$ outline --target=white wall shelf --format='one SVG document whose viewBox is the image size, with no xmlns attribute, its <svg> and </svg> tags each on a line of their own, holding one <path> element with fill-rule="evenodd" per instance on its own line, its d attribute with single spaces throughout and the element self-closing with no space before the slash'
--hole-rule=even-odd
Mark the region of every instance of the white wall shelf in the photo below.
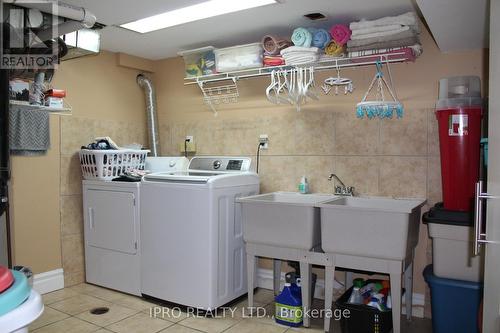
<svg viewBox="0 0 500 333">
<path fill-rule="evenodd" d="M 313 68 L 315 72 L 332 70 L 338 72 L 340 69 L 374 65 L 378 62 L 384 64 L 393 63 L 414 62 L 416 57 L 409 57 L 406 52 L 402 51 L 388 54 L 377 54 L 351 58 L 345 57 L 333 58 L 314 63 L 299 65 L 288 65 L 264 67 L 219 73 L 195 77 L 189 77 L 184 79 L 184 85 L 198 85 L 202 92 L 205 104 L 217 115 L 216 106 L 223 103 L 236 103 L 239 96 L 237 81 L 243 79 L 271 76 L 271 73 L 275 70 L 292 72 L 301 67 Z"/>
<path fill-rule="evenodd" d="M 72 114 L 72 110 L 71 106 L 66 106 L 62 108 L 57 108 L 40 105 L 34 105 L 26 103 L 26 102 L 14 100 L 10 100 L 10 105 L 13 106 L 17 106 L 25 109 L 34 110 L 41 110 L 50 112 L 51 114 L 64 115 L 70 115 Z"/>
<path fill-rule="evenodd" d="M 213 74 L 195 77 L 189 77 L 184 79 L 184 85 L 189 85 L 198 84 L 201 82 L 214 82 L 231 79 L 237 80 L 250 78 L 270 76 L 270 75 L 273 70 L 293 70 L 297 67 L 314 67 L 315 72 L 319 71 L 334 70 L 341 68 L 348 68 L 372 65 L 375 65 L 377 61 L 384 63 L 399 63 L 412 61 L 415 59 L 410 59 L 405 52 L 394 52 L 396 53 L 376 55 L 377 54 L 353 58 L 344 57 L 331 59 L 311 64 L 307 64 L 294 66 L 287 65 L 263 67 L 258 68 L 227 72 Z"/>
</svg>

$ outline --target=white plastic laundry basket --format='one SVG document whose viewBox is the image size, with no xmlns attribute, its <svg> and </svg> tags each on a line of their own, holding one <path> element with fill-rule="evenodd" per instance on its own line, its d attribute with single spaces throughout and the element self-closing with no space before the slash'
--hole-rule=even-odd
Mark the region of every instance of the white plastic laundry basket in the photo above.
<svg viewBox="0 0 500 333">
<path fill-rule="evenodd" d="M 130 170 L 144 170 L 146 157 L 150 151 L 148 150 L 94 150 L 82 149 L 80 152 L 80 161 L 83 177 L 88 180 L 96 179 L 101 180 L 111 180 Z"/>
</svg>

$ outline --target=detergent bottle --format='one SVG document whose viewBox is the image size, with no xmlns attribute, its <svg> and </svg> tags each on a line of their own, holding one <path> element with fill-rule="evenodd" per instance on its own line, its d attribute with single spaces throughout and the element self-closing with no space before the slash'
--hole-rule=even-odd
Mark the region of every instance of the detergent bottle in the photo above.
<svg viewBox="0 0 500 333">
<path fill-rule="evenodd" d="M 286 282 L 284 287 L 282 291 L 279 295 L 275 297 L 275 319 L 277 323 L 288 326 L 293 327 L 298 327 L 302 326 L 303 320 L 303 316 L 302 303 L 300 295 L 300 287 L 297 286 L 292 289 L 292 285 L 290 276 L 286 276 Z"/>
</svg>

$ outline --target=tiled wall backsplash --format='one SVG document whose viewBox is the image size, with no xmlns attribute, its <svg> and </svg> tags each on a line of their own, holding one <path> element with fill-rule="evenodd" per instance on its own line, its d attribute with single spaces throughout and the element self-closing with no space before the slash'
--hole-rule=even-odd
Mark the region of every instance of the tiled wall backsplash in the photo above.
<svg viewBox="0 0 500 333">
<path fill-rule="evenodd" d="M 117 144 L 138 143 L 143 143 L 147 142 L 144 124 L 131 123 L 119 121 L 99 120 L 70 116 L 72 117 L 61 117 L 61 162 L 60 197 L 61 225 L 62 260 L 65 278 L 65 285 L 69 286 L 83 282 L 85 277 L 84 268 L 83 223 L 82 190 L 82 179 L 78 154 L 81 146 L 91 142 L 95 137 L 104 136 L 110 136 Z"/>
<path fill-rule="evenodd" d="M 255 159 L 259 134 L 269 134 L 269 150 L 262 150 L 260 164 L 261 190 L 265 192 L 282 190 L 287 191 L 294 191 L 302 175 L 307 175 L 313 192 L 332 192 L 332 184 L 327 179 L 330 173 L 336 173 L 345 183 L 356 187 L 357 193 L 364 195 L 377 195 L 403 197 L 417 197 L 428 198 L 431 204 L 441 199 L 439 151 L 435 117 L 432 109 L 407 109 L 403 119 L 391 119 L 379 120 L 357 119 L 353 110 L 305 110 L 299 113 L 292 111 L 279 115 L 258 118 L 222 120 L 217 118 L 207 121 L 168 124 L 162 123 L 160 127 L 161 144 L 163 155 L 178 155 L 178 144 L 183 142 L 185 135 L 193 135 L 197 146 L 197 155 L 238 155 L 251 156 Z"/>
</svg>

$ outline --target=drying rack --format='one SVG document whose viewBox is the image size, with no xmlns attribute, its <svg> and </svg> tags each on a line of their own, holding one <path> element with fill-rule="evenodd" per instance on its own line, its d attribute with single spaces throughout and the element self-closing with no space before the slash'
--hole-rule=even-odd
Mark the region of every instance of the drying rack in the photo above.
<svg viewBox="0 0 500 333">
<path fill-rule="evenodd" d="M 414 61 L 414 58 L 409 58 L 407 53 L 403 51 L 389 54 L 377 54 L 351 58 L 349 57 L 343 57 L 327 59 L 311 64 L 306 64 L 294 66 L 287 65 L 264 67 L 226 72 L 194 77 L 184 78 L 184 85 L 192 85 L 197 84 L 201 89 L 205 103 L 217 114 L 216 105 L 224 103 L 237 102 L 239 95 L 237 84 L 238 80 L 270 76 L 273 70 L 279 70 L 294 71 L 299 67 L 313 67 L 315 72 L 331 70 L 336 70 L 342 68 L 351 68 L 365 66 L 374 65 L 378 62 L 383 63 L 398 63 Z M 227 85 L 228 80 L 231 82 Z"/>
<path fill-rule="evenodd" d="M 232 103 L 236 103 L 238 99 L 239 95 L 238 87 L 236 83 L 237 78 L 233 77 L 224 78 L 209 80 L 198 80 L 197 83 L 203 94 L 203 98 L 206 105 L 210 107 L 216 116 L 217 112 L 216 106 L 222 104 Z"/>
</svg>

